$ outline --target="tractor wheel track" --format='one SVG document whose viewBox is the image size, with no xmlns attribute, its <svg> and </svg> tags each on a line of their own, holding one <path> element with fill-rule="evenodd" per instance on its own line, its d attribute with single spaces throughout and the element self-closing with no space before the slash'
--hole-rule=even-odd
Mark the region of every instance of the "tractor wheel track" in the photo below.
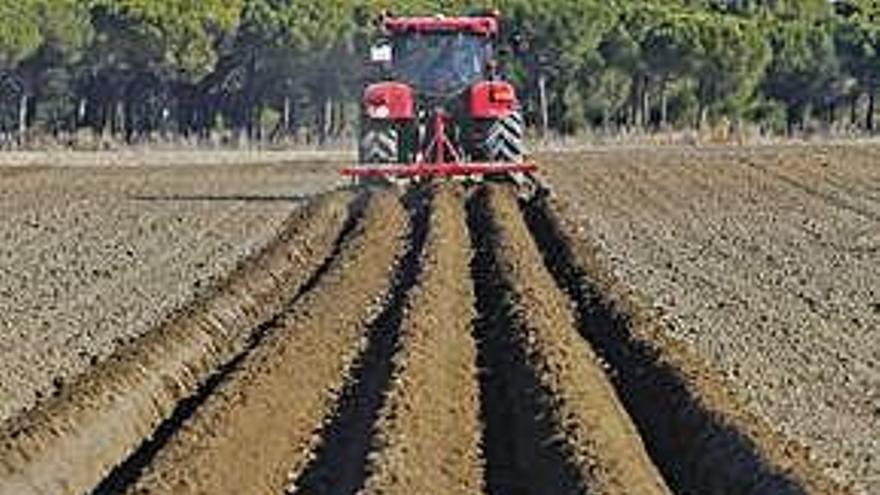
<svg viewBox="0 0 880 495">
<path fill-rule="evenodd" d="M 290 302 L 291 297 L 307 287 L 310 277 L 317 274 L 348 227 L 357 222 L 361 200 L 353 201 L 351 192 L 338 192 L 323 196 L 290 217 L 283 226 L 278 237 L 258 254 L 244 261 L 210 294 L 180 311 L 165 324 L 141 337 L 63 388 L 58 394 L 0 426 L 0 492 L 20 495 L 54 493 L 86 493 L 95 487 L 149 439 L 161 425 L 175 414 L 175 409 L 221 368 L 246 351 L 261 334 L 261 328 Z"/>
<path fill-rule="evenodd" d="M 315 433 L 330 416 L 353 365 L 362 353 L 369 335 L 368 323 L 382 309 L 391 289 L 393 268 L 406 240 L 407 218 L 395 195 L 379 193 L 369 204 L 361 223 L 314 287 L 290 308 L 263 343 L 253 351 L 160 452 L 128 493 L 230 493 L 280 493 L 289 484 L 291 471 L 296 472 L 306 465 L 319 438 Z"/>
</svg>

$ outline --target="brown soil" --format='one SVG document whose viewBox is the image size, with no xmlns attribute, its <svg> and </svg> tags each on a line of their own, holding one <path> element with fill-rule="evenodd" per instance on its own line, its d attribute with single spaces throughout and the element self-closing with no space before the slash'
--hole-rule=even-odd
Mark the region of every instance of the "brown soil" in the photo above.
<svg viewBox="0 0 880 495">
<path fill-rule="evenodd" d="M 407 231 L 405 215 L 393 196 L 383 194 L 371 201 L 362 224 L 314 288 L 298 301 L 278 323 L 264 343 L 253 352 L 158 455 L 130 493 L 279 493 L 289 482 L 291 473 L 303 468 L 317 439 L 313 434 L 332 411 L 334 400 L 342 388 L 349 369 L 363 348 L 366 324 L 376 313 L 389 289 L 391 271 Z"/>
<path fill-rule="evenodd" d="M 544 394 L 546 413 L 550 414 L 557 441 L 571 472 L 581 478 L 571 485 L 581 484 L 588 492 L 605 494 L 670 493 L 646 452 L 638 433 L 618 399 L 602 368 L 601 362 L 577 332 L 570 302 L 561 291 L 543 264 L 540 252 L 535 244 L 518 208 L 516 197 L 507 190 L 491 189 L 488 195 L 488 204 L 493 214 L 493 222 L 497 237 L 496 253 L 501 275 L 509 286 L 511 302 L 515 309 L 511 317 L 514 344 L 534 374 L 539 394 Z M 545 488 L 535 485 L 529 493 L 539 493 Z M 541 481 L 547 486 L 540 473 L 536 473 L 534 481 Z"/>
<path fill-rule="evenodd" d="M 0 431 L 0 493 L 28 494 L 82 492 L 93 487 L 140 444 L 182 399 L 186 398 L 218 368 L 245 350 L 261 324 L 272 318 L 308 280 L 330 254 L 347 218 L 351 195 L 346 192 L 330 195 L 293 215 L 286 223 L 280 236 L 260 254 L 242 263 L 234 273 L 209 296 L 192 304 L 168 323 L 146 334 L 62 388 L 57 395 L 24 414 L 7 421 Z"/>
<path fill-rule="evenodd" d="M 476 361 L 476 346 L 471 334 L 471 321 L 474 316 L 474 299 L 472 283 L 467 275 L 470 256 L 468 233 L 464 215 L 463 191 L 440 187 L 433 201 L 433 208 L 421 281 L 411 298 L 402 329 L 400 349 L 394 359 L 394 377 L 378 424 L 377 443 L 371 464 L 372 473 L 366 483 L 365 493 L 402 494 L 430 493 L 461 494 L 482 494 L 483 477 L 480 444 L 479 403 Z"/>
<path fill-rule="evenodd" d="M 805 455 L 841 484 L 852 485 L 860 494 L 880 491 L 880 415 L 877 411 L 880 387 L 880 312 L 877 305 L 880 282 L 880 202 L 877 146 L 813 146 L 806 147 L 711 150 L 675 149 L 557 155 L 544 160 L 553 191 L 568 207 L 560 216 L 574 238 L 586 240 L 620 284 L 621 291 L 630 293 L 658 319 L 657 333 L 670 342 L 659 347 L 684 346 L 711 366 L 710 376 L 723 378 L 731 394 L 774 432 L 809 449 Z"/>
<path fill-rule="evenodd" d="M 650 312 L 638 294 L 624 287 L 607 268 L 595 246 L 571 237 L 565 226 L 565 204 L 557 199 L 549 205 L 539 200 L 532 215 L 543 230 L 544 242 L 554 247 L 552 264 L 579 307 L 582 325 L 593 326 L 582 331 L 607 363 L 616 386 L 641 432 L 649 451 L 676 492 L 695 493 L 850 493 L 822 473 L 803 446 L 785 439 L 736 399 L 729 384 L 708 366 L 705 360 L 688 348 L 664 335 L 660 321 Z"/>
<path fill-rule="evenodd" d="M 241 260 L 257 252 L 279 234 L 287 218 L 304 204 L 307 197 L 333 187 L 338 181 L 329 165 L 321 173 L 316 166 L 287 165 L 143 167 L 64 167 L 62 162 L 52 162 L 52 167 L 0 168 L 0 383 L 0 422 L 14 416 L 55 394 L 60 386 L 159 325 L 196 297 L 203 296 Z"/>
<path fill-rule="evenodd" d="M 874 302 L 878 179 L 869 150 L 829 150 L 811 160 L 797 159 L 799 150 L 636 151 L 557 156 L 543 160 L 555 195 L 518 199 L 510 186 L 487 185 L 469 191 L 453 184 L 337 193 L 319 199 L 268 196 L 259 201 L 297 210 L 267 247 L 221 280 L 193 292 L 169 290 L 168 301 L 141 314 L 148 328 L 129 326 L 126 319 L 106 320 L 94 342 L 125 338 L 113 347 L 102 344 L 85 353 L 85 362 L 69 368 L 69 358 L 42 357 L 46 369 L 69 369 L 56 394 L 0 427 L 0 493 L 275 493 L 353 495 L 357 493 L 871 493 L 876 347 L 871 337 L 880 304 Z M 85 296 L 54 314 L 64 315 L 88 301 L 105 305 L 96 314 L 130 311 L 128 282 L 169 287 L 188 245 L 171 243 L 160 228 L 148 246 L 147 262 L 134 268 L 108 263 L 113 282 L 84 286 L 74 277 L 54 298 Z M 176 174 L 169 191 L 147 193 L 125 173 L 106 169 L 91 181 L 78 176 L 71 186 L 81 202 L 70 209 L 88 216 L 88 192 L 117 174 L 123 188 L 149 202 L 193 202 Z M 32 243 L 45 243 L 31 261 L 48 258 L 56 247 L 90 239 L 91 223 L 73 227 L 70 236 L 41 228 L 18 232 L 0 224 L 10 254 Z M 0 176 L 0 185 L 16 184 L 31 192 L 60 179 L 41 169 Z M 14 212 L 6 226 L 26 221 L 40 205 L 25 193 L 7 199 Z M 0 336 L 0 353 L 31 361 L 34 341 Z M 186 228 L 228 231 L 244 221 L 237 212 Z M 129 223 L 126 204 L 95 193 L 101 206 L 122 213 L 102 229 Z M 240 209 L 257 207 L 225 189 L 211 195 Z M 77 346 L 84 331 L 78 324 L 58 333 Z M 214 176 L 251 177 L 241 171 L 212 167 Z M 192 301 L 158 325 L 154 318 Z M 58 261 L 92 256 L 72 250 Z M 117 321 L 126 328 L 107 332 L 106 321 Z"/>
</svg>

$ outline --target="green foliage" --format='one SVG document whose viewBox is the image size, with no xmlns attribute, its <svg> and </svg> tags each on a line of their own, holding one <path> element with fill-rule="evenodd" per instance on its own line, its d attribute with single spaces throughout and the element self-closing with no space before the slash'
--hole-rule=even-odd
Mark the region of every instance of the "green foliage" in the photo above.
<svg viewBox="0 0 880 495">
<path fill-rule="evenodd" d="M 842 65 L 848 74 L 852 75 L 862 86 L 875 88 L 880 85 L 880 24 L 875 23 L 867 16 L 860 15 L 840 22 L 836 31 L 835 41 Z"/>
<path fill-rule="evenodd" d="M 764 75 L 772 56 L 771 47 L 767 42 L 764 33 L 754 21 L 744 20 L 722 16 L 714 16 L 705 20 L 699 24 L 699 37 L 704 59 L 697 77 L 700 89 L 698 97 L 704 106 L 714 106 L 727 112 L 739 115 L 753 98 L 757 87 Z"/>
<path fill-rule="evenodd" d="M 131 35 L 150 45 L 151 49 L 160 51 L 165 62 L 175 70 L 191 78 L 200 78 L 212 70 L 218 55 L 215 49 L 215 36 L 233 29 L 237 24 L 245 0 L 92 0 L 93 8 L 105 8 L 109 14 L 118 18 L 118 23 L 132 25 Z"/>
<path fill-rule="evenodd" d="M 0 69 L 8 69 L 15 66 L 20 61 L 39 47 L 43 40 L 40 28 L 39 7 L 41 2 L 37 0 L 0 0 Z"/>
<path fill-rule="evenodd" d="M 28 117 L 31 123 L 55 130 L 59 125 L 121 128 L 171 126 L 186 132 L 202 132 L 219 122 L 231 129 L 307 127 L 322 133 L 350 127 L 344 122 L 327 122 L 328 116 L 349 113 L 369 72 L 363 61 L 368 47 L 377 34 L 377 19 L 384 10 L 397 15 L 462 15 L 499 8 L 504 20 L 497 50 L 506 76 L 519 86 L 530 122 L 536 123 L 540 83 L 545 83 L 551 126 L 562 132 L 577 132 L 588 126 L 693 126 L 709 120 L 754 120 L 776 130 L 783 114 L 789 128 L 816 110 L 846 102 L 857 104 L 880 89 L 880 6 L 872 0 L 850 0 L 833 4 L 825 0 L 125 0 L 0 0 L 0 72 L 18 89 L 33 99 Z M 2 94 L 0 113 L 18 116 L 18 98 Z"/>
<path fill-rule="evenodd" d="M 839 63 L 837 58 L 831 30 L 825 25 L 782 20 L 774 22 L 770 25 L 769 35 L 774 54 L 763 85 L 765 94 L 769 97 L 786 103 L 792 112 L 802 111 L 811 104 L 818 101 L 831 90 L 831 86 L 838 76 Z"/>
</svg>

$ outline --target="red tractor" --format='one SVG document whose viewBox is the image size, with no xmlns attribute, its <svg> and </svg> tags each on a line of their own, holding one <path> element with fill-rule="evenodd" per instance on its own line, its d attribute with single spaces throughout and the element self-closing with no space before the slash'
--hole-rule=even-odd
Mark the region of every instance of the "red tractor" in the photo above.
<svg viewBox="0 0 880 495">
<path fill-rule="evenodd" d="M 371 59 L 384 72 L 380 81 L 369 85 L 363 95 L 358 165 L 342 170 L 345 175 L 359 177 L 483 176 L 533 172 L 537 167 L 525 161 L 523 144 L 524 122 L 514 87 L 497 76 L 493 44 L 500 26 L 496 16 L 454 18 L 438 16 L 397 18 L 387 17 L 382 21 L 386 41 L 373 47 Z"/>
</svg>

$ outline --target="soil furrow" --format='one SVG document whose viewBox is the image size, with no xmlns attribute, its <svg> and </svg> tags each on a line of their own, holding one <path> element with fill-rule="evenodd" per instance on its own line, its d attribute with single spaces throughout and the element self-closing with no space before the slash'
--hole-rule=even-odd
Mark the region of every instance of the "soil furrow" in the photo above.
<svg viewBox="0 0 880 495">
<path fill-rule="evenodd" d="M 196 412 L 223 382 L 227 380 L 242 364 L 253 351 L 260 345 L 273 329 L 278 327 L 286 313 L 282 312 L 259 326 L 249 337 L 246 348 L 231 360 L 225 363 L 201 384 L 194 394 L 180 401 L 169 418 L 163 421 L 132 455 L 116 468 L 92 491 L 92 495 L 111 495 L 123 492 L 141 477 L 144 470 L 180 429 Z M 353 231 L 361 221 L 367 196 L 362 195 L 351 203 L 348 217 L 335 242 L 332 250 L 322 263 L 300 287 L 288 305 L 293 306 L 303 297 L 313 289 L 332 266 L 345 247 Z"/>
<path fill-rule="evenodd" d="M 786 174 L 782 172 L 773 171 L 768 167 L 749 162 L 748 166 L 765 174 L 810 197 L 815 198 L 835 208 L 849 212 L 876 223 L 880 223 L 880 215 L 870 209 L 860 206 L 850 199 L 852 195 L 840 196 L 819 189 Z"/>
<path fill-rule="evenodd" d="M 494 188 L 487 191 L 484 202 L 491 212 L 492 227 L 496 229 L 494 249 L 499 273 L 511 305 L 509 336 L 515 352 L 512 359 L 523 359 L 534 382 L 529 390 L 539 396 L 540 412 L 554 433 L 553 437 L 570 473 L 576 476 L 577 484 L 559 489 L 549 488 L 553 485 L 537 487 L 531 492 L 551 493 L 658 494 L 670 492 L 646 451 L 637 431 L 604 372 L 600 360 L 578 333 L 570 302 L 543 264 L 541 255 L 530 234 L 511 189 Z"/>
<path fill-rule="evenodd" d="M 260 325 L 272 318 L 309 279 L 331 252 L 348 218 L 351 193 L 335 193 L 326 196 L 291 216 L 277 238 L 259 254 L 241 263 L 235 271 L 210 294 L 181 311 L 166 324 L 146 334 L 61 389 L 59 393 L 33 409 L 4 423 L 0 429 L 0 492 L 20 495 L 52 493 L 84 493 L 94 488 L 114 467 L 125 459 L 171 415 L 180 401 L 193 395 L 212 373 L 246 349 Z"/>
<path fill-rule="evenodd" d="M 376 433 L 375 427 L 390 383 L 392 372 L 392 358 L 399 347 L 400 328 L 411 291 L 418 281 L 422 267 L 422 257 L 428 234 L 430 209 L 430 199 L 423 189 L 415 188 L 404 198 L 410 212 L 409 247 L 400 262 L 389 297 L 381 313 L 372 320 L 367 331 L 369 340 L 366 348 L 355 364 L 332 417 L 328 419 L 319 435 L 321 440 L 307 465 L 297 463 L 290 472 L 291 483 L 287 488 L 288 492 L 307 495 L 328 494 L 336 495 L 357 493 L 366 482 L 368 453 Z"/>
<path fill-rule="evenodd" d="M 396 198 L 389 194 L 378 194 L 369 204 L 361 223 L 313 289 L 292 306 L 262 343 L 216 391 L 158 455 L 129 493 L 277 493 L 283 490 L 288 480 L 288 467 L 305 463 L 315 441 L 314 433 L 325 419 L 345 381 L 347 371 L 362 350 L 367 321 L 378 312 L 391 284 L 389 278 L 401 249 L 407 220 Z"/>
<path fill-rule="evenodd" d="M 573 466 L 566 462 L 565 455 L 555 437 L 554 426 L 545 412 L 546 405 L 534 373 L 525 362 L 525 356 L 514 340 L 512 315 L 513 311 L 512 302 L 508 296 L 509 289 L 503 281 L 494 247 L 497 237 L 483 193 L 472 195 L 467 204 L 469 231 L 474 249 L 471 270 L 475 288 L 477 317 L 474 324 L 474 335 L 478 348 L 478 357 L 483 450 L 485 459 L 485 491 L 491 495 L 556 493 L 560 494 L 577 493 L 582 491 L 578 475 Z"/>
<path fill-rule="evenodd" d="M 719 376 L 689 350 L 663 336 L 657 322 L 651 318 L 636 294 L 624 288 L 601 262 L 596 249 L 567 234 L 557 211 L 566 207 L 557 201 L 550 203 L 546 197 L 538 197 L 522 206 L 533 235 L 541 249 L 547 266 L 559 284 L 575 301 L 581 333 L 608 365 L 619 395 L 639 429 L 649 451 L 672 489 L 677 493 L 773 494 L 848 493 L 828 479 L 810 461 L 808 452 L 801 446 L 783 440 L 767 425 L 734 400 Z"/>
<path fill-rule="evenodd" d="M 469 276 L 470 246 L 464 211 L 463 191 L 440 185 L 436 192 L 421 280 L 411 297 L 402 328 L 401 347 L 394 359 L 394 378 L 378 424 L 378 431 L 365 494 L 482 494 L 483 470 L 480 446 L 479 401 L 476 361 L 476 347 L 471 330 L 474 313 L 473 285 Z"/>
</svg>

